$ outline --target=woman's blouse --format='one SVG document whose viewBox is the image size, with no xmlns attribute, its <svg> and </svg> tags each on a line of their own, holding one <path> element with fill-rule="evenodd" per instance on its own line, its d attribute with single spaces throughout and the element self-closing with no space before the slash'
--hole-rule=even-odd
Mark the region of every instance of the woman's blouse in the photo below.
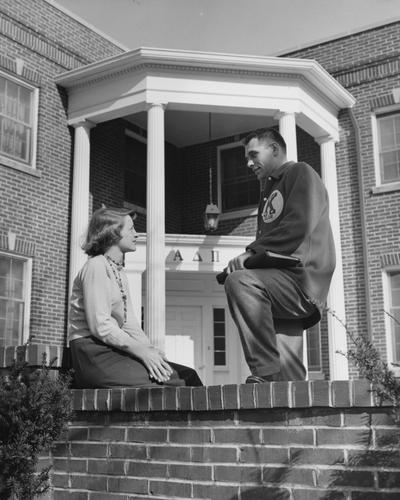
<svg viewBox="0 0 400 500">
<path fill-rule="evenodd" d="M 137 342 L 144 344 L 149 344 L 149 340 L 139 325 L 133 310 L 126 274 L 123 269 L 119 270 L 114 264 L 109 262 L 102 254 L 89 259 L 80 271 L 74 280 L 70 303 L 69 316 L 69 341 L 92 335 L 109 345 L 125 350 Z M 124 305 L 123 292 L 127 297 Z M 121 277 L 119 285 L 116 277 Z"/>
</svg>

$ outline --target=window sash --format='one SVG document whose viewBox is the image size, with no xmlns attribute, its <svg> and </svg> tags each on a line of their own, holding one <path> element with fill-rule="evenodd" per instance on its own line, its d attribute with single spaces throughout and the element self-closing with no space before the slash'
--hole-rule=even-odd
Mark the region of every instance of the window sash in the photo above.
<svg viewBox="0 0 400 500">
<path fill-rule="evenodd" d="M 28 275 L 27 268 L 27 260 L 4 254 L 0 254 L 0 345 L 6 346 L 11 345 L 19 345 L 23 343 L 24 337 L 24 332 L 26 327 L 28 299 L 27 286 Z"/>
<path fill-rule="evenodd" d="M 391 316 L 390 321 L 392 342 L 393 358 L 392 362 L 399 363 L 400 361 L 400 271 L 395 271 L 389 274 L 390 300 L 390 306 L 389 311 Z"/>
<path fill-rule="evenodd" d="M 307 344 L 307 349 L 308 371 L 321 371 L 322 369 L 321 337 L 320 325 L 319 323 L 308 329 L 306 334 Z"/>
<path fill-rule="evenodd" d="M 0 153 L 10 158 L 29 164 L 32 158 L 32 141 L 34 121 L 33 102 L 33 90 L 4 77 L 0 74 Z"/>
<path fill-rule="evenodd" d="M 400 179 L 400 113 L 391 113 L 393 114 L 383 115 L 377 117 L 378 131 L 379 163 L 381 183 L 386 184 L 399 181 Z"/>
</svg>

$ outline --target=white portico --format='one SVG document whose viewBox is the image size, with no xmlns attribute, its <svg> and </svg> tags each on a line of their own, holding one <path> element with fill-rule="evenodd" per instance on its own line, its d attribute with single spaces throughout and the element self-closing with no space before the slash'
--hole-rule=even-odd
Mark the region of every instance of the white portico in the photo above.
<svg viewBox="0 0 400 500">
<path fill-rule="evenodd" d="M 168 235 L 167 246 L 164 231 L 165 209 L 164 140 L 173 128 L 179 134 L 179 120 L 172 120 L 181 113 L 211 112 L 226 116 L 226 135 L 238 133 L 253 128 L 251 117 L 256 125 L 262 120 L 267 125 L 278 122 L 280 131 L 288 144 L 288 159 L 297 160 L 296 125 L 306 131 L 320 145 L 322 177 L 329 193 L 331 217 L 337 253 L 337 265 L 327 305 L 345 320 L 338 194 L 336 171 L 335 144 L 339 139 L 338 113 L 341 109 L 353 106 L 355 100 L 316 61 L 273 57 L 263 57 L 141 48 L 60 75 L 55 81 L 68 91 L 68 123 L 75 128 L 72 205 L 70 273 L 70 282 L 85 261 L 85 256 L 79 249 L 79 243 L 88 221 L 89 204 L 90 150 L 90 129 L 100 123 L 117 118 L 128 118 L 147 114 L 147 206 L 146 257 L 128 259 L 128 268 L 132 288 L 137 291 L 142 288 L 142 272 L 146 269 L 145 321 L 147 332 L 154 343 L 163 345 L 166 320 L 166 269 L 175 273 L 175 279 L 185 271 L 183 262 L 170 264 L 168 260 L 172 247 L 182 235 Z M 331 379 L 348 379 L 347 359 L 336 352 L 346 350 L 346 332 L 341 325 L 328 318 L 329 326 Z M 199 253 L 206 248 L 217 251 L 229 240 L 229 252 L 235 255 L 243 250 L 243 238 L 225 237 L 208 237 L 207 243 L 200 239 L 194 243 Z M 191 266 L 201 266 L 201 272 L 210 273 L 222 268 L 226 261 L 221 259 L 219 263 L 199 261 Z M 229 129 L 229 124 L 237 123 L 231 117 L 246 117 L 247 128 L 240 130 Z M 193 121 L 191 133 L 197 134 L 196 123 Z M 167 115 L 172 117 L 167 128 L 165 119 Z M 189 271 L 200 272 L 200 268 Z"/>
</svg>

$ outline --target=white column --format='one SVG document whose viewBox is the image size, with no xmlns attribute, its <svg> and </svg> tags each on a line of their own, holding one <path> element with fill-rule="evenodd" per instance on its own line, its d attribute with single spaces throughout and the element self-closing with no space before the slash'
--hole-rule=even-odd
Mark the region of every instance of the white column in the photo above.
<svg viewBox="0 0 400 500">
<path fill-rule="evenodd" d="M 126 266 L 126 271 L 130 294 L 131 295 L 133 308 L 135 315 L 140 324 L 141 323 L 142 313 L 142 276 L 144 269 L 131 269 Z"/>
<path fill-rule="evenodd" d="M 279 120 L 279 131 L 285 140 L 287 147 L 287 159 L 291 161 L 297 161 L 297 148 L 296 125 L 295 112 L 280 112 L 274 117 Z"/>
<path fill-rule="evenodd" d="M 90 129 L 96 125 L 92 122 L 84 121 L 75 125 L 73 166 L 72 201 L 71 216 L 70 239 L 69 293 L 71 293 L 73 281 L 77 273 L 86 261 L 86 257 L 81 247 L 84 235 L 87 228 L 89 215 L 89 190 L 90 168 Z"/>
<path fill-rule="evenodd" d="M 153 103 L 148 110 L 147 162 L 147 241 L 146 256 L 147 274 L 145 321 L 145 329 L 152 344 L 164 350 L 165 338 L 165 229 L 165 169 L 164 146 L 164 105 L 157 103 Z"/>
<path fill-rule="evenodd" d="M 330 208 L 329 211 L 335 245 L 336 255 L 336 268 L 333 276 L 327 301 L 328 308 L 336 314 L 344 324 L 346 323 L 345 310 L 344 286 L 341 239 L 340 230 L 339 205 L 336 164 L 335 143 L 333 139 L 329 136 L 316 138 L 317 143 L 320 144 L 321 154 L 321 171 L 322 179 L 328 191 Z M 327 319 L 328 323 L 330 374 L 331 380 L 348 380 L 348 361 L 346 357 L 336 351 L 347 353 L 347 335 L 344 326 L 328 312 Z"/>
</svg>

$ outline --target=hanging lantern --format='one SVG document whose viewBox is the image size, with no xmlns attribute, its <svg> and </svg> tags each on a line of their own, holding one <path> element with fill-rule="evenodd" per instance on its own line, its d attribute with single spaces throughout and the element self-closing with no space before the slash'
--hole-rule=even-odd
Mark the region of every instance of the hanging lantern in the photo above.
<svg viewBox="0 0 400 500">
<path fill-rule="evenodd" d="M 214 231 L 217 229 L 219 220 L 220 211 L 217 205 L 213 203 L 212 198 L 212 174 L 211 153 L 209 156 L 209 204 L 207 204 L 204 214 L 204 225 L 205 231 Z M 209 113 L 209 142 L 211 142 L 211 113 Z"/>
<path fill-rule="evenodd" d="M 219 216 L 220 212 L 218 206 L 212 203 L 211 203 L 206 206 L 206 208 L 204 214 L 204 227 L 206 231 L 214 231 L 217 229 L 219 220 Z"/>
</svg>

